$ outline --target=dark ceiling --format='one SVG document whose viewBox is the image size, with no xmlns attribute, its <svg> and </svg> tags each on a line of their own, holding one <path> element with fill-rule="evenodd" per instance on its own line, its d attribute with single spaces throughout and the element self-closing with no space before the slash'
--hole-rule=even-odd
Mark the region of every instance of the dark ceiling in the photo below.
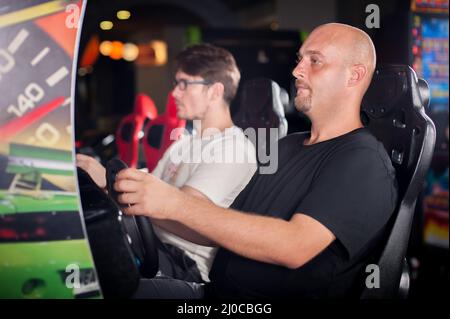
<svg viewBox="0 0 450 319">
<path fill-rule="evenodd" d="M 268 3 L 272 3 L 276 0 L 126 0 L 88 0 L 83 25 L 83 30 L 81 44 L 83 46 L 93 33 L 99 34 L 101 39 L 109 39 L 126 40 L 130 35 L 146 30 L 162 28 L 166 25 L 194 25 L 202 27 L 218 27 L 235 28 L 239 27 L 238 23 L 237 14 L 242 11 L 258 5 Z M 129 10 L 132 15 L 130 20 L 118 20 L 115 15 L 117 11 L 124 9 Z M 103 20 L 111 20 L 114 24 L 114 29 L 107 31 L 101 31 L 98 24 Z"/>
<path fill-rule="evenodd" d="M 269 2 L 274 2 L 274 0 L 221 0 L 224 4 L 230 8 L 233 12 L 237 12 L 243 9 Z"/>
</svg>

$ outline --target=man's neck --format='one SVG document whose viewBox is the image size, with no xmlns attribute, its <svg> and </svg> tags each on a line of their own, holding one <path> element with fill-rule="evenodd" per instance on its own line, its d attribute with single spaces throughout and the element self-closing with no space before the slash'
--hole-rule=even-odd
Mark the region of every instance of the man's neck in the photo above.
<svg viewBox="0 0 450 319">
<path fill-rule="evenodd" d="M 228 106 L 222 106 L 220 107 L 212 108 L 206 113 L 204 118 L 199 121 L 201 126 L 198 131 L 202 137 L 209 135 L 213 132 L 224 132 L 228 128 L 232 127 L 234 125 L 231 118 L 230 110 Z"/>
<path fill-rule="evenodd" d="M 304 141 L 304 145 L 310 145 L 329 140 L 348 133 L 356 129 L 363 127 L 363 125 L 358 115 L 354 114 L 355 115 L 343 116 L 338 116 L 320 121 L 318 120 L 311 120 L 312 122 L 310 138 Z"/>
</svg>

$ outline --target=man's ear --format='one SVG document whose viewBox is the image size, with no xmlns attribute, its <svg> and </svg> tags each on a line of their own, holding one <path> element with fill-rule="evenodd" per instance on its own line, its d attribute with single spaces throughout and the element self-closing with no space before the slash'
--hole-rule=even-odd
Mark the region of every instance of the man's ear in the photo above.
<svg viewBox="0 0 450 319">
<path fill-rule="evenodd" d="M 222 83 L 218 82 L 215 83 L 210 87 L 212 94 L 211 96 L 213 100 L 222 99 L 224 95 L 224 86 Z"/>
<path fill-rule="evenodd" d="M 365 65 L 361 64 L 356 64 L 351 67 L 351 74 L 350 78 L 348 82 L 348 86 L 351 87 L 355 86 L 362 82 L 365 78 L 367 74 L 367 68 Z"/>
</svg>

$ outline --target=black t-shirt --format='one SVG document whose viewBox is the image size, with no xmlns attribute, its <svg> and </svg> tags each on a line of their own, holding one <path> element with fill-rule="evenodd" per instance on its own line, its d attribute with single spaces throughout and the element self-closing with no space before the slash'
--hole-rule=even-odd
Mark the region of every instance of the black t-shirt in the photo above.
<svg viewBox="0 0 450 319">
<path fill-rule="evenodd" d="M 341 136 L 322 142 L 307 146 L 302 144 L 308 134 L 292 134 L 279 141 L 278 169 L 274 175 L 255 174 L 250 182 L 230 207 L 238 210 L 289 220 L 296 213 L 303 213 L 315 219 L 328 228 L 337 238 L 325 250 L 301 267 L 293 270 L 284 267 L 248 259 L 224 249 L 219 249 L 210 273 L 211 283 L 207 290 L 209 297 L 280 298 L 291 297 L 300 298 L 345 297 L 354 289 L 356 281 L 379 248 L 385 236 L 387 223 L 396 205 L 397 192 L 394 169 L 382 144 L 375 139 L 367 129 L 361 128 Z"/>
</svg>

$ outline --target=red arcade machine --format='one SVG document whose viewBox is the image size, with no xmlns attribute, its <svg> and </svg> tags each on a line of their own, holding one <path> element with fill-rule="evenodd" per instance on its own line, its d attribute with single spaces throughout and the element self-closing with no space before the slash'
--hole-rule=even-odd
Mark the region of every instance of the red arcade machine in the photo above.
<svg viewBox="0 0 450 319">
<path fill-rule="evenodd" d="M 177 116 L 176 104 L 173 96 L 170 92 L 167 99 L 166 109 L 164 113 L 160 115 L 154 120 L 149 122 L 144 129 L 144 136 L 143 141 L 144 151 L 147 162 L 147 167 L 149 172 L 152 172 L 159 160 L 170 145 L 180 137 L 186 125 L 186 120 L 180 119 Z"/>
<path fill-rule="evenodd" d="M 138 94 L 136 97 L 133 112 L 122 119 L 116 133 L 116 142 L 119 158 L 125 162 L 130 167 L 136 168 L 138 165 L 139 157 L 140 141 L 143 136 L 143 130 L 148 121 L 154 120 L 158 116 L 158 112 L 153 100 L 148 96 L 144 94 Z"/>
</svg>

